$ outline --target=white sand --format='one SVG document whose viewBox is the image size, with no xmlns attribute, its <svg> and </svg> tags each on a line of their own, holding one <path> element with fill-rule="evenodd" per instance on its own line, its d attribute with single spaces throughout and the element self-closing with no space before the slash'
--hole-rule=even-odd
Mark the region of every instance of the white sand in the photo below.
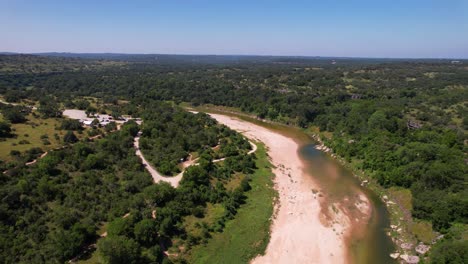
<svg viewBox="0 0 468 264">
<path fill-rule="evenodd" d="M 312 189 L 319 189 L 303 169 L 303 164 L 298 154 L 298 144 L 292 139 L 254 124 L 227 116 L 216 114 L 211 114 L 217 121 L 233 129 L 242 133 L 248 138 L 261 141 L 266 145 L 272 163 L 276 167 L 273 171 L 275 175 L 275 186 L 279 193 L 279 205 L 276 209 L 276 215 L 271 228 L 271 239 L 264 256 L 259 256 L 251 262 L 256 264 L 265 263 L 269 264 L 276 263 L 346 263 L 346 252 L 344 238 L 341 232 L 346 233 L 346 217 L 336 217 L 342 219 L 334 219 L 335 224 L 331 225 L 320 219 L 320 212 L 321 208 L 318 198 L 314 197 Z M 325 222 L 326 226 L 321 223 Z"/>
</svg>

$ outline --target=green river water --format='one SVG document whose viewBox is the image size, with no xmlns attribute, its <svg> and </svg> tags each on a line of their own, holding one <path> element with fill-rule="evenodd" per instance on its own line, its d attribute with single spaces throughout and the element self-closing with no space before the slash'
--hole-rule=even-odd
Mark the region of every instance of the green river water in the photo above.
<svg viewBox="0 0 468 264">
<path fill-rule="evenodd" d="M 357 194 L 363 192 L 369 200 L 372 210 L 370 218 L 366 221 L 354 223 L 356 229 L 348 239 L 348 243 L 351 261 L 358 264 L 395 263 L 395 261 L 388 256 L 395 249 L 391 240 L 387 235 L 385 231 L 389 226 L 389 219 L 388 212 L 385 205 L 376 194 L 364 187 L 361 187 L 359 180 L 354 177 L 351 171 L 347 169 L 335 160 L 329 157 L 322 152 L 315 149 L 315 144 L 306 144 L 301 147 L 300 154 L 306 166 L 306 170 L 310 173 L 323 190 L 320 191 L 326 194 L 326 203 L 334 203 L 341 204 L 350 215 L 354 216 L 359 214 L 354 205 Z"/>
</svg>

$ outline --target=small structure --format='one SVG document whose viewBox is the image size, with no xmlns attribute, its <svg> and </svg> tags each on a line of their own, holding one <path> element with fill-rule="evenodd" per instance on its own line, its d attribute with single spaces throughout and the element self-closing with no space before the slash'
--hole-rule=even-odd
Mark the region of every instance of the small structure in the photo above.
<svg viewBox="0 0 468 264">
<path fill-rule="evenodd" d="M 84 120 L 83 122 L 82 120 L 83 125 L 87 126 L 91 126 L 93 121 L 94 120 Z"/>
</svg>

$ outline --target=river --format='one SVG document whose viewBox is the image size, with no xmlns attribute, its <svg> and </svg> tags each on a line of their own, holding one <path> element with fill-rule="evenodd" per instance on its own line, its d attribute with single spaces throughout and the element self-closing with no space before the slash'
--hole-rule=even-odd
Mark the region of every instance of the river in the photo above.
<svg viewBox="0 0 468 264">
<path fill-rule="evenodd" d="M 350 216 L 355 216 L 360 214 L 353 205 L 355 202 L 353 198 L 357 198 L 357 193 L 361 192 L 365 194 L 369 201 L 372 209 L 370 216 L 367 221 L 353 222 L 354 229 L 349 237 L 347 242 L 352 263 L 367 263 L 371 264 L 378 263 L 397 263 L 388 255 L 394 251 L 394 247 L 392 241 L 386 234 L 385 229 L 389 229 L 389 217 L 387 209 L 385 205 L 375 193 L 368 189 L 361 186 L 359 180 L 354 177 L 351 171 L 321 151 L 317 150 L 314 143 L 301 145 L 300 154 L 306 165 L 308 172 L 320 185 L 324 193 L 328 194 L 326 203 L 330 204 L 335 203 L 339 203 L 346 208 Z"/>
<path fill-rule="evenodd" d="M 223 112 L 220 114 L 232 116 L 269 129 L 292 139 L 299 144 L 298 153 L 303 163 L 305 174 L 313 180 L 320 190 L 313 190 L 319 197 L 321 211 L 320 216 L 323 224 L 332 227 L 336 219 L 336 214 L 344 213 L 350 227 L 344 239 L 347 253 L 347 263 L 369 264 L 382 263 L 397 263 L 388 255 L 394 251 L 394 246 L 390 238 L 386 235 L 386 231 L 389 227 L 389 215 L 385 205 L 376 194 L 367 188 L 362 186 L 359 180 L 353 176 L 352 172 L 330 156 L 316 149 L 315 141 L 305 133 L 297 128 L 262 122 L 252 118 Z M 329 263 L 337 263 L 330 259 Z M 215 112 L 211 108 L 208 112 Z"/>
</svg>

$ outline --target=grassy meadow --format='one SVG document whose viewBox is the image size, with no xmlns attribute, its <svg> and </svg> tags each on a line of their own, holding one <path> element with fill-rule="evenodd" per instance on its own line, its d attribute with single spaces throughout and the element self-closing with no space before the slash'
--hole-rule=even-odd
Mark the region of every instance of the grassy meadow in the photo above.
<svg viewBox="0 0 468 264">
<path fill-rule="evenodd" d="M 37 118 L 31 114 L 27 116 L 27 122 L 18 124 L 12 124 L 12 132 L 15 136 L 11 138 L 5 138 L 0 141 L 0 160 L 6 161 L 10 161 L 14 159 L 9 153 L 14 150 L 22 152 L 29 150 L 29 149 L 38 147 L 45 151 L 63 146 L 63 137 L 67 131 L 63 130 L 59 130 L 62 118 L 46 118 L 48 119 Z M 84 130 L 82 135 L 75 131 L 76 136 L 80 139 L 84 138 L 85 132 Z M 0 113 L 0 121 L 4 120 Z"/>
</svg>

